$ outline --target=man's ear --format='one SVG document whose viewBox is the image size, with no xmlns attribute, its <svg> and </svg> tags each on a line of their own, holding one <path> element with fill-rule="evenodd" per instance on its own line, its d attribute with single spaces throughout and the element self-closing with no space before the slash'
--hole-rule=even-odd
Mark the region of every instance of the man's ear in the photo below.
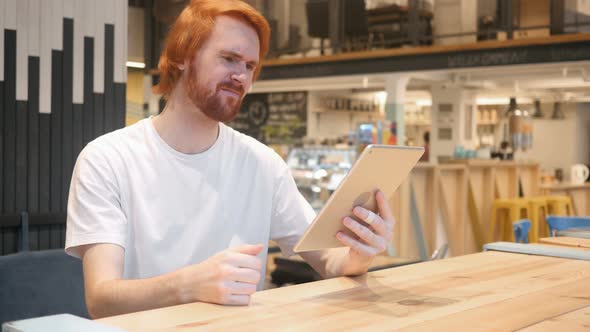
<svg viewBox="0 0 590 332">
<path fill-rule="evenodd" d="M 177 68 L 181 71 L 183 71 L 190 66 L 190 61 L 189 59 L 185 59 L 183 63 L 178 63 L 176 64 Z"/>
</svg>

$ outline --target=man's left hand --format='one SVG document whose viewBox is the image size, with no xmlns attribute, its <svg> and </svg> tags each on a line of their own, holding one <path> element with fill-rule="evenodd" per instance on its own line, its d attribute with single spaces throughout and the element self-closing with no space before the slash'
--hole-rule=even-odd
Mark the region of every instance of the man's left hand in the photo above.
<svg viewBox="0 0 590 332">
<path fill-rule="evenodd" d="M 394 218 L 388 203 L 382 191 L 378 190 L 375 195 L 378 207 L 378 215 L 369 210 L 362 207 L 358 206 L 353 209 L 353 214 L 368 224 L 368 227 L 362 224 L 350 217 L 345 217 L 342 222 L 350 230 L 360 238 L 356 239 L 342 232 L 338 232 L 336 236 L 342 243 L 349 247 L 350 259 L 355 263 L 365 265 L 367 269 L 372 259 L 372 258 L 386 250 L 388 245 L 392 240 L 393 236 Z"/>
</svg>

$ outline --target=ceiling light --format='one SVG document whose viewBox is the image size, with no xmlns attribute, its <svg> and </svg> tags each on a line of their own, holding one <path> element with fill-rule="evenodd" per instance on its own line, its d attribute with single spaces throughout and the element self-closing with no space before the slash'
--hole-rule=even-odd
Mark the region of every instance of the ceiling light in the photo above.
<svg viewBox="0 0 590 332">
<path fill-rule="evenodd" d="M 481 97 L 476 99 L 476 104 L 479 105 L 505 105 L 506 103 L 506 99 L 504 98 L 491 98 Z"/>
<path fill-rule="evenodd" d="M 142 62 L 128 61 L 127 60 L 126 65 L 127 67 L 136 68 L 142 69 L 145 68 L 145 63 Z"/>
<path fill-rule="evenodd" d="M 543 112 L 541 110 L 541 104 L 539 99 L 535 99 L 534 102 L 534 111 L 535 109 L 533 116 L 535 118 L 543 118 L 544 116 Z"/>
<path fill-rule="evenodd" d="M 554 104 L 554 109 L 551 118 L 554 119 L 558 120 L 561 119 L 565 119 L 565 114 L 562 112 L 561 107 L 561 102 L 557 101 Z"/>
<path fill-rule="evenodd" d="M 420 99 L 415 101 L 416 105 L 420 107 L 428 106 L 432 106 L 432 100 L 424 99 Z"/>
<path fill-rule="evenodd" d="M 383 91 L 380 91 L 375 94 L 375 96 L 377 101 L 380 105 L 384 105 L 386 104 L 387 92 Z"/>
<path fill-rule="evenodd" d="M 516 97 L 511 97 L 510 100 L 509 106 L 505 113 L 505 116 L 508 117 L 512 115 L 512 114 L 521 115 L 519 107 L 517 106 Z"/>
</svg>

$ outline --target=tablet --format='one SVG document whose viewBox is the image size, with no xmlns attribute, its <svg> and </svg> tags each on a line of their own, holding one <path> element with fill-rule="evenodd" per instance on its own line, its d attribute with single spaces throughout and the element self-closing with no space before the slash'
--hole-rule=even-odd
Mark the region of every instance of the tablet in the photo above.
<svg viewBox="0 0 590 332">
<path fill-rule="evenodd" d="M 331 196 L 294 248 L 294 252 L 301 252 L 346 246 L 336 238 L 337 231 L 342 231 L 356 238 L 359 238 L 342 224 L 343 217 L 349 216 L 365 225 L 367 225 L 352 213 L 352 209 L 356 206 L 362 206 L 376 213 L 378 212 L 375 194 L 377 189 L 381 190 L 389 201 L 399 186 L 406 178 L 424 152 L 424 147 L 413 147 L 386 145 L 368 145 L 356 162 Z"/>
</svg>

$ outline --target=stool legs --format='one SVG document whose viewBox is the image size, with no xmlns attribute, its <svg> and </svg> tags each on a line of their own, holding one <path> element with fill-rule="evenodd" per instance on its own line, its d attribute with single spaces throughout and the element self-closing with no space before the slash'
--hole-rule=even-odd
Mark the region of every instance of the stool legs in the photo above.
<svg viewBox="0 0 590 332">
<path fill-rule="evenodd" d="M 517 221 L 520 220 L 521 214 L 521 209 L 518 207 L 511 207 L 509 211 L 509 220 L 508 220 L 510 227 L 508 228 L 512 229 L 512 223 Z M 512 242 L 515 242 L 515 238 L 513 232 L 509 232 L 507 239 Z"/>
<path fill-rule="evenodd" d="M 494 203 L 491 213 L 488 236 L 488 242 L 493 242 L 499 232 L 501 241 L 510 241 L 514 242 L 515 238 L 513 230 L 513 223 L 519 221 L 523 214 L 528 217 L 528 204 L 523 199 L 505 200 L 498 199 Z M 496 224 L 498 224 L 498 231 L 496 233 Z"/>
<path fill-rule="evenodd" d="M 559 216 L 565 216 L 567 215 L 566 211 L 566 207 L 560 204 L 554 204 L 553 207 L 553 214 Z"/>
<path fill-rule="evenodd" d="M 528 216 L 528 220 L 529 219 L 531 223 L 531 227 L 529 236 L 529 240 L 531 243 L 536 242 L 538 242 L 539 236 L 539 212 L 538 208 L 533 205 L 530 205 L 527 212 Z"/>
<path fill-rule="evenodd" d="M 488 241 L 489 242 L 493 242 L 494 238 L 494 234 L 496 221 L 497 216 L 496 215 L 496 209 L 497 208 L 493 207 L 491 212 L 491 216 L 489 224 Z"/>
<path fill-rule="evenodd" d="M 543 217 L 541 222 L 541 217 L 538 223 L 538 230 L 539 228 L 538 238 L 544 237 L 548 237 L 549 235 L 548 224 L 547 226 L 546 218 L 548 214 L 548 210 L 546 205 L 539 208 L 543 211 Z"/>
<path fill-rule="evenodd" d="M 566 209 L 568 214 L 566 215 L 571 216 L 575 215 L 574 214 L 573 209 L 571 202 L 567 202 L 569 203 L 566 203 Z"/>
<path fill-rule="evenodd" d="M 501 213 L 501 218 L 499 223 L 500 233 L 499 231 L 501 241 L 506 241 L 506 239 L 510 236 L 506 233 L 510 231 L 511 230 L 506 229 L 506 224 L 510 218 L 509 213 L 510 212 L 506 210 L 502 210 Z"/>
<path fill-rule="evenodd" d="M 549 212 L 548 213 L 552 215 L 561 216 L 570 216 L 574 215 L 571 199 L 567 196 L 561 196 L 557 199 L 553 198 L 548 199 Z"/>
</svg>

